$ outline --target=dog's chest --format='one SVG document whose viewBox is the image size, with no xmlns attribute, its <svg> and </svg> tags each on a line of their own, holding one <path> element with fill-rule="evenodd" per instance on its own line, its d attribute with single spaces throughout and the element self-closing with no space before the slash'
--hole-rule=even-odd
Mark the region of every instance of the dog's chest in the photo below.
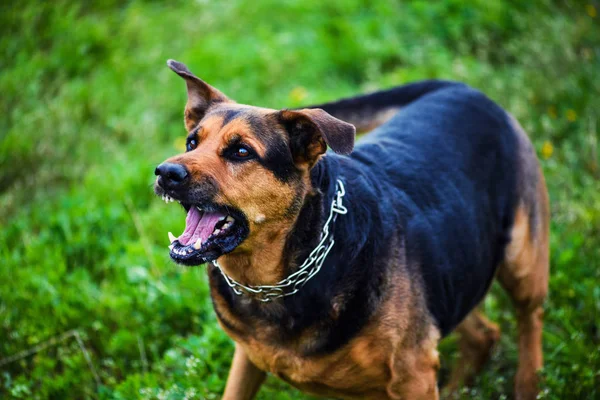
<svg viewBox="0 0 600 400">
<path fill-rule="evenodd" d="M 414 362 L 424 350 L 416 342 L 417 338 L 426 336 L 431 324 L 422 320 L 414 321 L 413 312 L 417 303 L 414 292 L 408 289 L 409 279 L 395 279 L 395 284 L 388 288 L 386 298 L 359 333 L 335 351 L 322 355 L 306 355 L 306 349 L 311 348 L 322 339 L 324 332 L 316 328 L 307 327 L 305 331 L 293 340 L 281 341 L 280 325 L 261 320 L 255 320 L 239 317 L 219 294 L 215 287 L 211 285 L 214 306 L 221 326 L 258 368 L 282 379 L 303 391 L 323 396 L 347 399 L 379 399 L 388 397 L 387 389 L 411 374 L 415 366 Z M 434 352 L 437 341 L 433 340 L 426 348 L 427 354 Z"/>
<path fill-rule="evenodd" d="M 367 334 L 356 338 L 336 352 L 323 356 L 304 356 L 292 347 L 283 347 L 270 345 L 261 340 L 250 338 L 243 340 L 234 339 L 241 345 L 252 362 L 261 369 L 275 375 L 302 390 L 314 394 L 347 398 L 361 398 L 377 396 L 382 387 L 386 387 L 390 376 L 389 367 L 391 359 L 391 346 L 387 338 L 371 334 Z"/>
<path fill-rule="evenodd" d="M 253 364 L 260 369 L 276 376 L 304 391 L 315 394 L 340 398 L 381 398 L 378 394 L 382 387 L 386 387 L 390 377 L 389 369 L 392 355 L 399 340 L 399 332 L 380 323 L 380 315 L 374 318 L 362 329 L 361 333 L 333 352 L 322 355 L 306 355 L 306 349 L 313 348 L 322 338 L 323 332 L 316 328 L 306 328 L 296 339 L 280 342 L 281 334 L 279 325 L 272 325 L 264 321 L 246 321 L 237 317 L 217 293 L 213 291 L 214 306 L 221 326 L 225 331 L 244 351 Z M 365 397 L 365 393 L 374 393 Z"/>
</svg>

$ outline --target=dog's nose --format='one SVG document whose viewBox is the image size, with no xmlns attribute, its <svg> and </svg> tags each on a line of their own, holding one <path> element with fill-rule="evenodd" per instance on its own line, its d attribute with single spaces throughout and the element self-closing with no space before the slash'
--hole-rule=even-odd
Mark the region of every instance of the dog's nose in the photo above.
<svg viewBox="0 0 600 400">
<path fill-rule="evenodd" d="M 187 179 L 189 175 L 188 171 L 184 166 L 180 164 L 170 163 L 163 163 L 158 166 L 155 170 L 155 175 L 159 176 L 161 181 L 168 186 L 172 187 L 180 185 L 184 183 Z"/>
</svg>

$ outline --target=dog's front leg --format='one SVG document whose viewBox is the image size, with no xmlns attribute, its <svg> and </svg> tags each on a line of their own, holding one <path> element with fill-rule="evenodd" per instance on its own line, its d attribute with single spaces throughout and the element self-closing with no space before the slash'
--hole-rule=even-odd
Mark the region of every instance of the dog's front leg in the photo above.
<svg viewBox="0 0 600 400">
<path fill-rule="evenodd" d="M 240 345 L 236 345 L 236 347 L 223 398 L 223 400 L 252 400 L 258 391 L 266 376 L 265 372 L 257 368 L 250 360 Z"/>
</svg>

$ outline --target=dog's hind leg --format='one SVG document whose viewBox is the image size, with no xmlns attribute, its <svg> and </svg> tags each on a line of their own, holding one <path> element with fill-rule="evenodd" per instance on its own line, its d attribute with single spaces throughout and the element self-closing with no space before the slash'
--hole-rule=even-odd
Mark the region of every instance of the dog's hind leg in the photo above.
<svg viewBox="0 0 600 400">
<path fill-rule="evenodd" d="M 535 399 L 539 390 L 537 373 L 542 368 L 543 362 L 542 348 L 543 304 L 548 288 L 548 277 L 549 269 L 547 220 L 538 222 L 545 225 L 535 232 L 530 227 L 530 219 L 523 207 L 518 209 L 512 233 L 512 238 L 507 248 L 506 260 L 498 271 L 498 279 L 513 301 L 516 309 L 518 332 L 519 364 L 515 382 L 515 399 L 520 400 L 526 400 Z"/>
<path fill-rule="evenodd" d="M 490 357 L 493 348 L 500 338 L 500 330 L 496 324 L 490 321 L 478 310 L 473 310 L 461 323 L 456 329 L 456 332 L 459 336 L 458 341 L 460 354 L 458 360 L 454 366 L 449 380 L 442 392 L 444 397 L 450 398 L 457 393 L 461 386 L 466 385 L 470 385 L 475 375 L 479 372 Z"/>
<path fill-rule="evenodd" d="M 549 200 L 543 175 L 535 158 L 535 154 L 521 127 L 514 121 L 515 129 L 521 137 L 520 156 L 520 174 L 519 195 L 520 201 L 515 213 L 510 239 L 505 251 L 504 261 L 498 270 L 498 280 L 511 298 L 516 309 L 518 332 L 519 363 L 515 381 L 515 399 L 520 400 L 535 399 L 539 390 L 538 373 L 543 364 L 542 344 L 543 304 L 548 290 L 549 268 Z"/>
<path fill-rule="evenodd" d="M 549 216 L 548 199 L 543 177 L 540 172 L 535 202 L 535 207 L 527 206 L 523 203 L 517 210 L 512 230 L 511 240 L 506 249 L 505 260 L 498 272 L 498 279 L 513 301 L 516 309 L 518 332 L 519 364 L 515 381 L 515 399 L 520 400 L 528 400 L 536 398 L 538 391 L 538 372 L 543 366 L 542 341 L 543 311 L 542 306 L 548 290 L 549 266 L 548 242 Z"/>
</svg>

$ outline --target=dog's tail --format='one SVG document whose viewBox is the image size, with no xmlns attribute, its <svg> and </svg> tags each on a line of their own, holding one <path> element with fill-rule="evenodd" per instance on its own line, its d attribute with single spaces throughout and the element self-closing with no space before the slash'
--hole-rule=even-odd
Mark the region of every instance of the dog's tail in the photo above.
<svg viewBox="0 0 600 400">
<path fill-rule="evenodd" d="M 316 105 L 311 105 L 303 108 L 320 108 L 337 118 L 354 125 L 358 132 L 366 132 L 375 128 L 384 123 L 394 115 L 400 107 L 408 104 L 429 93 L 445 88 L 455 86 L 465 86 L 464 84 L 452 81 L 436 80 L 426 80 L 364 95 L 343 99 L 337 101 Z"/>
</svg>

